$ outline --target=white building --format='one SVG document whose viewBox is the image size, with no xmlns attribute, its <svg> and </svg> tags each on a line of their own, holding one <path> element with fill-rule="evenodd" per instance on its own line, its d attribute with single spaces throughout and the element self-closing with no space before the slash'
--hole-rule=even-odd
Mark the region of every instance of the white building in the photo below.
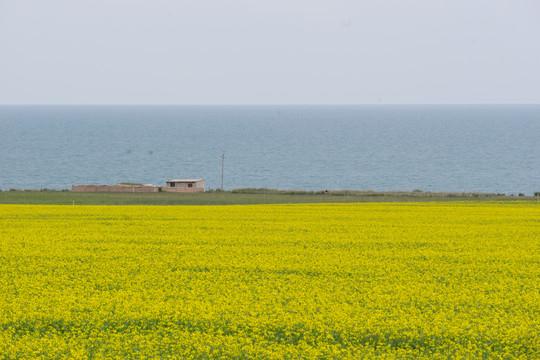
<svg viewBox="0 0 540 360">
<path fill-rule="evenodd" d="M 162 189 L 165 191 L 191 192 L 205 192 L 205 179 L 176 179 L 174 180 L 167 180 L 165 188 Z"/>
</svg>

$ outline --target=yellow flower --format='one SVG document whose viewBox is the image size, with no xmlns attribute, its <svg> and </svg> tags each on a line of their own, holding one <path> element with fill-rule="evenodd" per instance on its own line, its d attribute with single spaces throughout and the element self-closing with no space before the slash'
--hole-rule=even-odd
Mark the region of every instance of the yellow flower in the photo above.
<svg viewBox="0 0 540 360">
<path fill-rule="evenodd" d="M 52 206 L 0 205 L 0 359 L 50 358 L 111 359 L 139 358 L 306 359 L 355 359 L 540 358 L 540 207 L 534 203 L 470 203 L 338 204 L 177 207 L 139 206 Z"/>
</svg>

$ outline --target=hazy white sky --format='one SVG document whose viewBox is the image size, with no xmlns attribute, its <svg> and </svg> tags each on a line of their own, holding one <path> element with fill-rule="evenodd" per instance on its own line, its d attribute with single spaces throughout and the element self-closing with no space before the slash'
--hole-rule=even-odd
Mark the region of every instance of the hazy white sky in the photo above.
<svg viewBox="0 0 540 360">
<path fill-rule="evenodd" d="M 417 103 L 540 103 L 540 0 L 188 0 L 0 0 L 0 104 L 326 104 Z"/>
</svg>

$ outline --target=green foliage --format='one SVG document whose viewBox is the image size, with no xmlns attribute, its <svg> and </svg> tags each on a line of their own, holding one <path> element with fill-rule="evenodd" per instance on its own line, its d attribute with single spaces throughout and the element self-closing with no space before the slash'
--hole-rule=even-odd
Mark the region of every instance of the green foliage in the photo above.
<svg viewBox="0 0 540 360">
<path fill-rule="evenodd" d="M 44 190 L 40 191 L 29 191 L 14 189 L 0 193 L 0 204 L 47 204 L 70 205 L 74 202 L 79 205 L 226 205 L 249 204 L 276 204 L 299 203 L 345 203 L 368 202 L 453 201 L 498 201 L 502 200 L 525 201 L 532 201 L 534 197 L 513 197 L 502 194 L 483 194 L 459 193 L 411 192 L 391 192 L 357 191 L 352 190 L 312 191 L 282 190 L 258 188 L 256 189 L 237 189 L 230 191 L 223 191 L 219 189 L 210 190 L 203 193 L 171 193 L 167 192 L 145 193 L 82 193 L 63 190 L 59 191 Z"/>
</svg>

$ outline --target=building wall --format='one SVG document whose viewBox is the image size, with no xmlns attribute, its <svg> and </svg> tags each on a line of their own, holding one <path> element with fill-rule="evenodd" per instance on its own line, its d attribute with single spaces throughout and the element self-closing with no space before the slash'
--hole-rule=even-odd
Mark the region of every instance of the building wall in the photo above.
<svg viewBox="0 0 540 360">
<path fill-rule="evenodd" d="M 205 188 L 205 181 L 201 181 L 192 183 L 192 188 Z M 174 188 L 188 188 L 188 184 L 190 183 L 182 182 L 177 182 L 179 183 L 174 183 Z M 171 188 L 170 184 L 169 182 L 166 186 L 167 188 Z"/>
<path fill-rule="evenodd" d="M 205 191 L 204 187 L 198 187 L 200 188 L 194 187 L 191 188 L 187 187 L 161 187 L 161 190 L 164 192 L 169 192 L 186 193 L 190 193 L 203 192 Z"/>
<path fill-rule="evenodd" d="M 173 188 L 169 187 L 143 186 L 119 185 L 72 185 L 72 192 L 117 192 L 140 193 L 153 193 L 161 191 L 165 192 L 188 193 L 204 192 L 205 191 L 204 187 L 194 187 L 190 188 L 186 187 L 177 187 Z"/>
<path fill-rule="evenodd" d="M 174 184 L 174 189 L 175 188 L 188 188 L 188 183 L 173 183 L 173 184 L 169 184 L 169 185 L 173 185 Z M 169 187 L 173 187 L 171 186 L 166 186 Z"/>
</svg>

